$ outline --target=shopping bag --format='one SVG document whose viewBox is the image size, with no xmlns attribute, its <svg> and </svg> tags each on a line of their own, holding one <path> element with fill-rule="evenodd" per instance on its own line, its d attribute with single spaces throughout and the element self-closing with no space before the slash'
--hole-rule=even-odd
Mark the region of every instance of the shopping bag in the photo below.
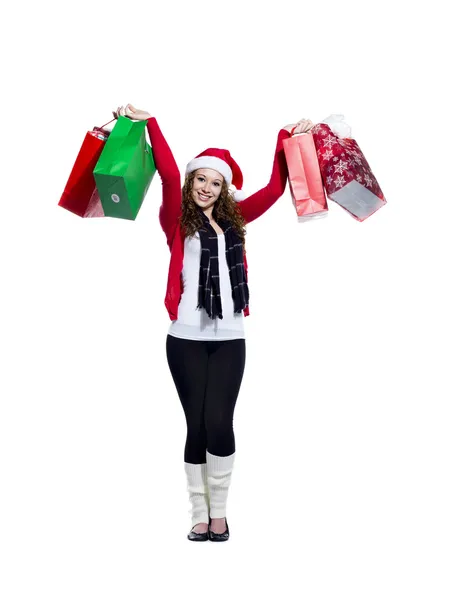
<svg viewBox="0 0 449 600">
<path fill-rule="evenodd" d="M 374 175 L 366 159 L 356 141 L 348 135 L 350 130 L 343 120 L 343 115 L 333 115 L 313 127 L 311 131 L 316 149 L 320 169 L 327 196 L 343 208 L 358 221 L 363 221 L 386 204 L 386 200 Z"/>
<path fill-rule="evenodd" d="M 146 121 L 133 121 L 127 117 L 119 116 L 114 128 L 109 136 L 102 153 L 94 170 L 94 176 L 100 197 L 105 216 L 134 220 L 139 211 L 156 170 L 152 150 L 145 138 Z"/>
<path fill-rule="evenodd" d="M 92 217 L 104 217 L 104 213 L 96 186 L 93 171 L 102 152 L 110 132 L 104 129 L 111 121 L 100 127 L 95 127 L 86 134 L 60 199 L 58 205 L 66 209 L 83 218 Z"/>
<path fill-rule="evenodd" d="M 328 215 L 328 208 L 322 181 L 321 174 L 313 138 L 309 133 L 302 133 L 283 140 L 284 151 L 288 169 L 288 178 L 292 200 L 296 210 L 298 221 L 305 221 Z"/>
</svg>

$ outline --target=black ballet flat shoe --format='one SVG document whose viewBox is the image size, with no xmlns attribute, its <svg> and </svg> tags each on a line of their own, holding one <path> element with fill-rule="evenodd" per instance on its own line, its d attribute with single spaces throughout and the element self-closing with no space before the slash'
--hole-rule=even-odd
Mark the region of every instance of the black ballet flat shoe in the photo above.
<svg viewBox="0 0 449 600">
<path fill-rule="evenodd" d="M 187 537 L 190 541 L 208 541 L 208 531 L 207 531 L 203 533 L 198 533 L 193 531 L 194 526 L 188 534 Z"/>
<path fill-rule="evenodd" d="M 225 519 L 226 527 L 226 531 L 222 533 L 214 533 L 211 529 L 210 527 L 211 523 L 211 519 L 209 519 L 209 525 L 208 530 L 209 540 L 211 541 L 218 542 L 227 541 L 229 538 L 229 528 L 228 523 L 226 517 Z"/>
</svg>

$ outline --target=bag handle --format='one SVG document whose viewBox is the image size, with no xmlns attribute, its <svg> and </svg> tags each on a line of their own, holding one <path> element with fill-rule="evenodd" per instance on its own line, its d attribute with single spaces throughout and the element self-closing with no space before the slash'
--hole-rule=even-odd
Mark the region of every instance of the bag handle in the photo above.
<svg viewBox="0 0 449 600">
<path fill-rule="evenodd" d="M 103 128 L 111 123 L 116 120 L 117 120 L 117 117 L 116 117 L 110 121 L 104 125 L 103 125 L 98 129 L 103 129 Z"/>
<path fill-rule="evenodd" d="M 106 140 L 110 133 L 109 131 L 104 129 L 105 127 L 114 121 L 118 119 L 116 118 L 115 118 L 113 119 L 104 125 L 103 125 L 100 127 L 93 127 L 93 132 L 101 132 L 101 134 L 106 136 Z"/>
<path fill-rule="evenodd" d="M 113 119 L 104 125 L 103 125 L 99 128 L 102 129 L 106 126 L 113 122 L 113 121 L 117 120 L 117 117 L 113 117 L 115 118 Z"/>
<path fill-rule="evenodd" d="M 311 129 L 310 130 L 306 132 L 302 132 L 297 134 L 293 134 L 293 132 L 298 126 L 298 124 L 297 124 L 291 129 L 290 134 L 290 136 L 293 137 L 295 135 L 301 135 L 305 133 L 310 133 Z"/>
</svg>

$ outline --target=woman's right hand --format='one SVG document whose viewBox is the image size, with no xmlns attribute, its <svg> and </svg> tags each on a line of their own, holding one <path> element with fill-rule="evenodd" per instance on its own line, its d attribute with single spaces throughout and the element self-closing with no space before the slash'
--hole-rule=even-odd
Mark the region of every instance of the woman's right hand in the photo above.
<svg viewBox="0 0 449 600">
<path fill-rule="evenodd" d="M 283 128 L 293 135 L 294 134 L 304 133 L 308 133 L 314 126 L 313 122 L 309 119 L 302 119 L 296 123 L 294 123 L 284 126 Z"/>
<path fill-rule="evenodd" d="M 117 108 L 115 112 L 113 111 L 114 118 L 118 118 L 118 116 L 125 116 L 131 119 L 139 121 L 144 120 L 151 118 L 151 115 L 147 112 L 142 110 L 136 109 L 132 104 L 127 104 L 126 107 L 121 106 Z"/>
</svg>

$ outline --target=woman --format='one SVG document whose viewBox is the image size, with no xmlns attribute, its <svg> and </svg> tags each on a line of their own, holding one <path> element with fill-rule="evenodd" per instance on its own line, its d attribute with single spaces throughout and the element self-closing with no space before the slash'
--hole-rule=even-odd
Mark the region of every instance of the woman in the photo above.
<svg viewBox="0 0 449 600">
<path fill-rule="evenodd" d="M 227 150 L 209 148 L 187 164 L 185 181 L 181 189 L 180 174 L 170 149 L 154 117 L 129 105 L 118 108 L 114 116 L 125 116 L 135 120 L 146 120 L 156 167 L 162 179 L 163 197 L 159 217 L 171 254 L 165 304 L 172 322 L 166 340 L 167 361 L 185 414 L 187 426 L 184 463 L 191 506 L 192 528 L 187 536 L 190 541 L 225 541 L 230 538 L 226 515 L 226 504 L 235 454 L 235 442 L 233 430 L 233 414 L 245 367 L 245 340 L 243 317 L 249 315 L 249 297 L 245 243 L 245 226 L 268 210 L 284 192 L 287 179 L 287 170 L 282 141 L 292 134 L 309 131 L 314 125 L 309 119 L 285 126 L 279 131 L 270 181 L 267 186 L 242 201 L 241 191 L 243 177 L 240 168 Z M 231 192 L 231 184 L 237 189 Z"/>
</svg>

